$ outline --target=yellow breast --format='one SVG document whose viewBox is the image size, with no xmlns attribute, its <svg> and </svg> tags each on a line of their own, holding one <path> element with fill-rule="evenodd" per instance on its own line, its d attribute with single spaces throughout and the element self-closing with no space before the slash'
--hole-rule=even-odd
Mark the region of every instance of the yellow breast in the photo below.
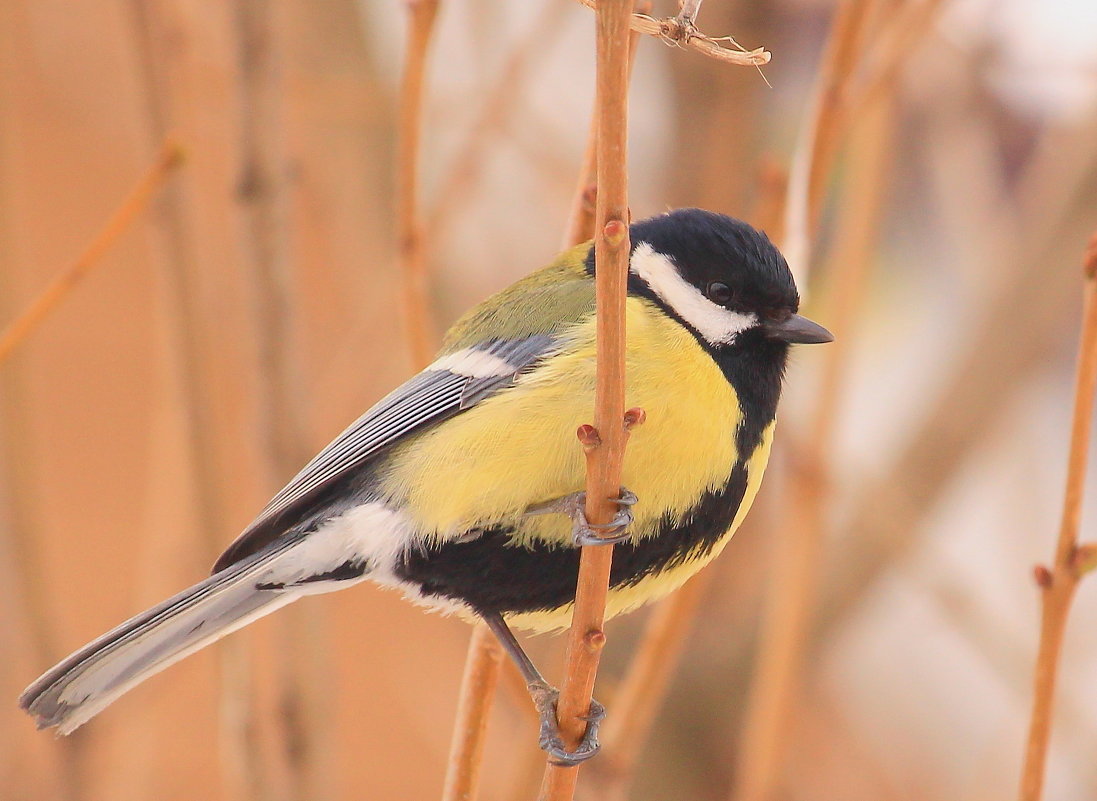
<svg viewBox="0 0 1097 801">
<path fill-rule="evenodd" d="M 579 425 L 592 422 L 595 375 L 594 323 L 590 318 L 571 330 L 568 347 L 507 389 L 403 445 L 394 452 L 382 484 L 387 495 L 402 506 L 429 536 L 447 540 L 473 527 L 518 521 L 528 506 L 583 489 L 585 477 L 583 453 L 574 433 Z M 684 328 L 658 312 L 646 301 L 631 297 L 627 304 L 626 405 L 644 408 L 648 420 L 631 435 L 623 465 L 623 483 L 640 497 L 633 530 L 642 536 L 651 532 L 660 517 L 668 513 L 679 519 L 705 490 L 723 484 L 737 459 L 734 432 L 742 415 L 734 392 L 713 360 Z M 522 520 L 521 536 L 566 539 L 571 524 L 557 515 Z"/>
</svg>

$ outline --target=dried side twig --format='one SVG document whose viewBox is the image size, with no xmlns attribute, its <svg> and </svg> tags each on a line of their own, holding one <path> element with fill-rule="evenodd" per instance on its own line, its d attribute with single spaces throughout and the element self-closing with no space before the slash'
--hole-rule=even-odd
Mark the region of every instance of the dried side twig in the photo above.
<svg viewBox="0 0 1097 801">
<path fill-rule="evenodd" d="M 587 518 L 599 524 L 611 521 L 614 511 L 611 499 L 619 496 L 621 466 L 627 435 L 624 420 L 625 293 L 630 246 L 627 195 L 627 105 L 629 34 L 632 0 L 602 0 L 596 13 L 598 145 L 597 149 L 596 280 L 597 310 L 597 376 L 594 429 L 587 425 L 579 428 L 587 458 Z M 566 746 L 575 749 L 583 736 L 605 635 L 602 629 L 613 549 L 610 544 L 582 548 L 575 605 L 568 641 L 565 678 L 559 699 L 557 717 Z M 573 797 L 579 768 L 548 764 L 540 791 L 543 801 L 570 801 Z"/>
<path fill-rule="evenodd" d="M 1040 637 L 1034 679 L 1034 695 L 1025 757 L 1020 786 L 1020 801 L 1039 801 L 1042 795 L 1047 755 L 1052 723 L 1052 709 L 1059 661 L 1067 618 L 1076 588 L 1083 575 L 1097 567 L 1097 543 L 1078 544 L 1078 539 L 1091 435 L 1094 399 L 1097 394 L 1097 232 L 1090 241 L 1084 264 L 1084 309 L 1079 353 L 1076 371 L 1074 406 L 1063 510 L 1054 561 L 1051 567 L 1040 565 L 1035 568 L 1035 577 L 1041 593 L 1042 612 Z"/>
<path fill-rule="evenodd" d="M 413 362 L 421 366 L 429 363 L 433 338 L 429 309 L 426 263 L 419 212 L 419 148 L 421 133 L 422 102 L 428 53 L 440 0 L 411 0 L 407 3 L 408 26 L 398 122 L 398 139 L 396 201 L 398 236 L 398 249 L 404 283 L 404 307 Z"/>
<path fill-rule="evenodd" d="M 630 27 L 640 33 L 658 37 L 671 44 L 690 49 L 718 60 L 737 65 L 758 67 L 770 62 L 771 54 L 763 48 L 758 48 L 748 51 L 731 37 L 710 37 L 697 30 L 693 24 L 694 17 L 680 15 L 658 19 L 639 13 L 632 14 L 629 21 Z M 596 9 L 599 4 L 594 0 L 577 0 L 589 8 Z M 687 4 L 699 8 L 700 2 Z M 734 50 L 720 43 L 730 44 Z"/>
<path fill-rule="evenodd" d="M 0 334 L 0 363 L 7 359 L 13 351 L 57 306 L 80 281 L 97 265 L 139 214 L 145 210 L 156 193 L 173 170 L 182 163 L 182 149 L 169 139 L 162 146 L 158 155 L 104 226 L 74 263 L 58 274 L 29 307 L 12 321 Z"/>
</svg>

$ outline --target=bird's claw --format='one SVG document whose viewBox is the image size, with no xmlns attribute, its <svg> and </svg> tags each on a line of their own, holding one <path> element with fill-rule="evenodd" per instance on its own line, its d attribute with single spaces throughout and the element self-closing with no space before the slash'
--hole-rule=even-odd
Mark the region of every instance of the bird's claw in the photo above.
<svg viewBox="0 0 1097 801">
<path fill-rule="evenodd" d="M 630 507 L 639 501 L 637 495 L 622 486 L 620 497 L 611 500 L 620 509 L 608 524 L 593 524 L 588 522 L 585 514 L 586 492 L 578 492 L 529 507 L 525 513 L 529 515 L 536 515 L 554 513 L 564 514 L 570 517 L 574 522 L 572 534 L 573 543 L 578 546 L 615 544 L 627 540 L 630 535 L 627 529 L 634 519 Z"/>
<path fill-rule="evenodd" d="M 558 690 L 547 683 L 538 682 L 528 686 L 540 717 L 539 747 L 549 755 L 552 764 L 568 767 L 575 766 L 591 758 L 599 751 L 598 732 L 599 727 L 606 714 L 604 706 L 592 699 L 590 705 L 588 714 L 582 718 L 588 723 L 582 741 L 574 751 L 568 751 L 561 736 L 557 719 Z"/>
<path fill-rule="evenodd" d="M 586 519 L 585 508 L 586 493 L 576 493 L 577 501 L 571 513 L 574 524 L 572 534 L 573 543 L 578 546 L 615 544 L 627 540 L 630 536 L 628 529 L 634 518 L 630 507 L 638 501 L 638 497 L 630 491 L 622 487 L 620 497 L 610 501 L 620 507 L 612 520 L 606 524 L 592 524 Z"/>
</svg>

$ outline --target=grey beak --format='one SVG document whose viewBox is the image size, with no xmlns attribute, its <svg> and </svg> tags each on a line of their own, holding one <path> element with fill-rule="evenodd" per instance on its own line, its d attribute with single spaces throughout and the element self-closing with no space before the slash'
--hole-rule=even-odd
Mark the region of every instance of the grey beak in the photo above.
<svg viewBox="0 0 1097 801">
<path fill-rule="evenodd" d="M 816 344 L 832 342 L 834 338 L 830 332 L 820 325 L 800 315 L 794 314 L 782 322 L 767 322 L 764 327 L 769 337 L 795 344 Z"/>
</svg>

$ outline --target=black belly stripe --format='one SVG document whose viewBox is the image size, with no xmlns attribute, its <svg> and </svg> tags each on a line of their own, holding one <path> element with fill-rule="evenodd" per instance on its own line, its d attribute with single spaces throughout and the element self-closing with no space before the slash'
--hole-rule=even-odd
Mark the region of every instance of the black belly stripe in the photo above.
<svg viewBox="0 0 1097 801">
<path fill-rule="evenodd" d="M 579 549 L 544 545 L 517 547 L 508 544 L 513 528 L 493 528 L 472 541 L 447 543 L 424 551 L 410 552 L 396 570 L 398 577 L 419 585 L 424 595 L 460 600 L 481 612 L 519 613 L 556 609 L 573 601 L 578 573 Z M 679 525 L 662 524 L 658 533 L 637 544 L 618 544 L 614 549 L 610 583 L 615 589 L 635 585 L 646 577 L 710 552 L 730 528 L 745 494 L 748 470 L 741 460 L 734 468 L 726 485 L 720 490 L 706 492 L 694 510 Z"/>
</svg>

